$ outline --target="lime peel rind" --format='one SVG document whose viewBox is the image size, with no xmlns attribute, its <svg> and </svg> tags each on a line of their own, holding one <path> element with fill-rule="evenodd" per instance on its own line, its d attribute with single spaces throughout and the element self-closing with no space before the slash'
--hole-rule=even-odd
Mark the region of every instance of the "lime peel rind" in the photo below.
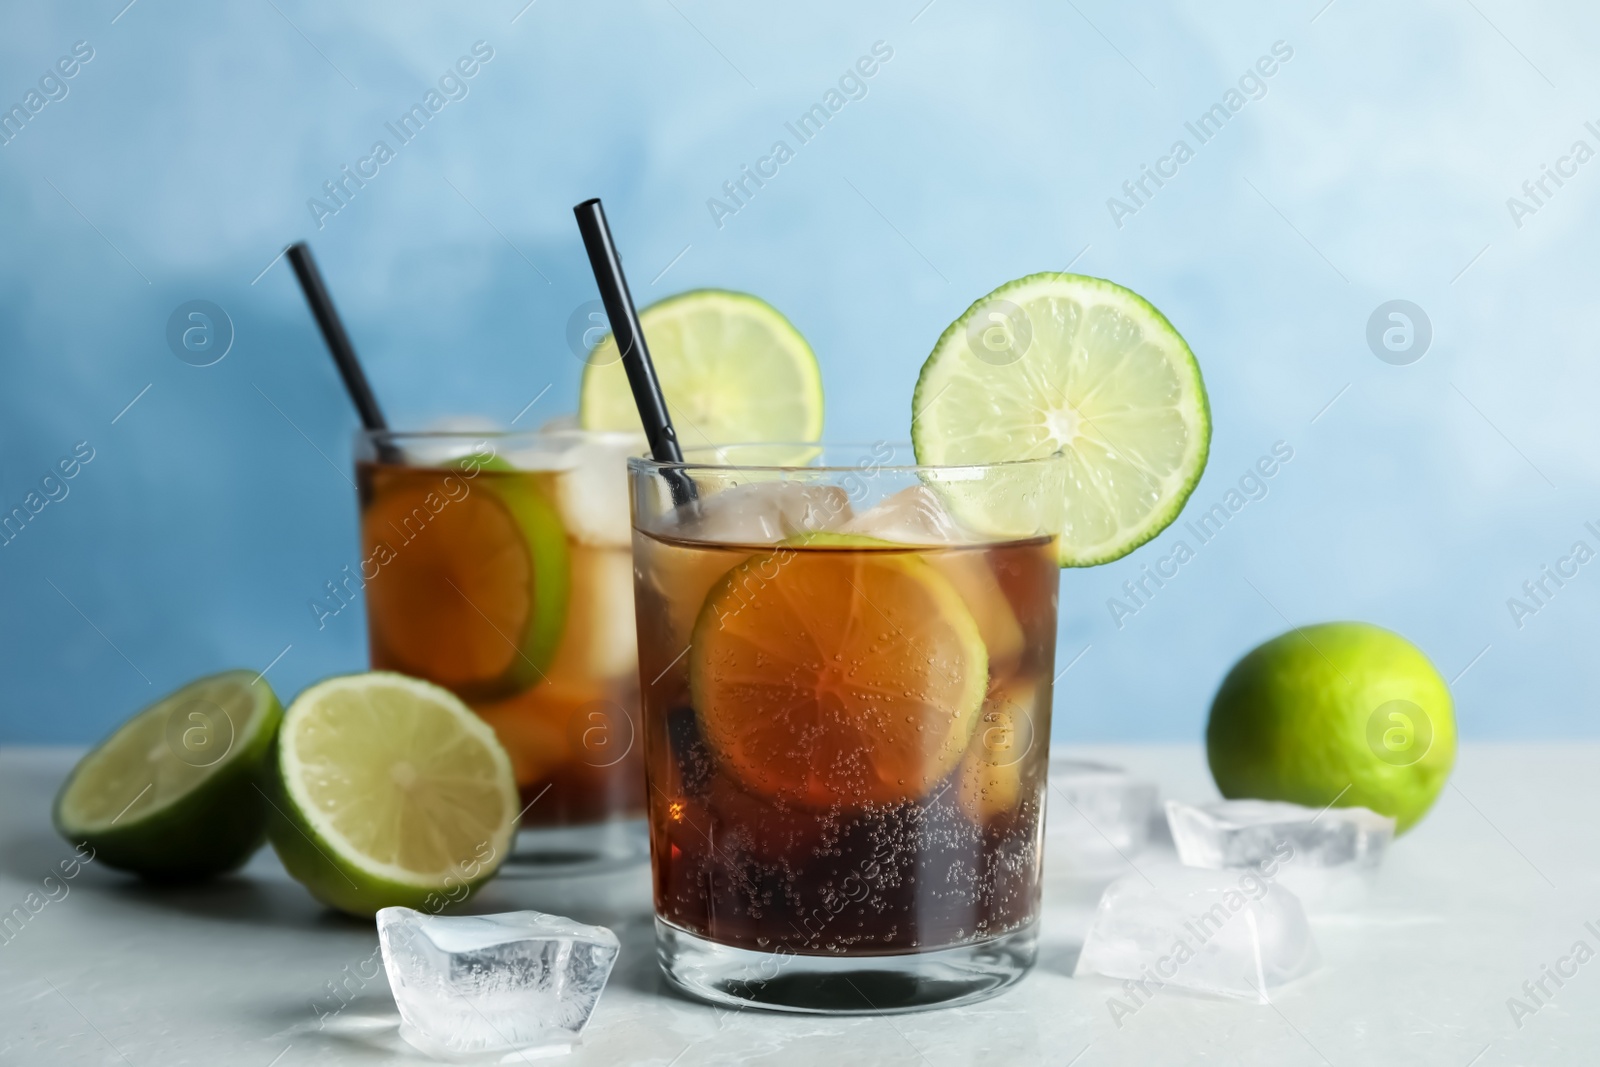
<svg viewBox="0 0 1600 1067">
<path fill-rule="evenodd" d="M 71 843 L 90 845 L 98 862 L 157 881 L 194 881 L 234 869 L 246 861 L 265 841 L 269 807 L 258 787 L 262 768 L 268 764 L 283 708 L 267 683 L 255 670 L 239 669 L 199 678 L 139 711 L 77 763 L 53 802 L 52 817 L 57 831 Z M 228 691 L 249 701 L 249 711 L 242 723 L 234 724 L 230 714 L 227 749 L 212 762 L 201 765 L 181 756 L 173 745 L 182 743 L 183 730 L 199 727 L 172 722 L 173 715 L 201 701 L 227 712 Z M 138 773 L 120 796 L 97 798 L 86 794 L 132 761 L 150 768 L 148 786 L 137 787 Z M 155 791 L 161 763 L 174 771 L 179 763 L 199 771 L 197 776 L 178 770 L 178 780 L 165 792 Z M 146 789 L 156 794 L 148 804 L 140 805 Z M 110 806 L 91 810 L 102 799 Z"/>
<path fill-rule="evenodd" d="M 491 728 L 447 690 L 424 681 L 387 671 L 329 678 L 301 692 L 285 715 L 276 746 L 271 785 L 274 812 L 269 829 L 270 839 L 286 869 L 319 900 L 354 915 L 371 915 L 384 906 L 403 906 L 436 912 L 446 904 L 464 901 L 495 873 L 508 854 L 520 804 L 511 763 Z M 381 687 L 394 687 L 450 713 L 464 738 L 481 744 L 494 764 L 505 816 L 499 825 L 441 870 L 419 872 L 368 857 L 324 816 L 302 781 L 304 767 L 292 748 L 302 719 L 316 712 L 315 703 L 342 689 L 370 692 Z"/>
<path fill-rule="evenodd" d="M 780 311 L 751 294 L 717 289 L 697 289 L 674 295 L 645 308 L 639 315 L 660 383 L 681 441 L 689 445 L 771 441 L 785 442 L 817 440 L 823 430 L 824 406 L 821 372 L 809 343 Z M 640 431 L 641 425 L 614 338 L 608 332 L 588 355 L 580 387 L 579 420 L 584 429 Z"/>
<path fill-rule="evenodd" d="M 1443 788 L 1455 761 L 1456 737 L 1452 697 L 1446 681 L 1421 650 L 1398 634 L 1367 623 L 1335 622 L 1297 628 L 1255 647 L 1230 669 L 1213 701 L 1206 733 L 1208 762 L 1217 785 L 1224 797 L 1282 800 L 1309 806 L 1361 806 L 1396 819 L 1398 835 L 1421 820 Z M 1404 704 L 1426 721 L 1426 749 L 1412 759 L 1397 760 L 1373 738 L 1389 726 L 1389 708 Z"/>
<path fill-rule="evenodd" d="M 926 464 L 987 463 L 1045 457 L 1061 450 L 1067 457 L 1059 547 L 1061 566 L 1080 567 L 1110 562 L 1146 543 L 1174 521 L 1199 480 L 1209 453 L 1210 411 L 1198 365 L 1183 338 L 1150 302 L 1114 282 L 1080 275 L 1046 272 L 1009 282 L 974 303 L 944 331 L 922 369 L 913 397 L 912 438 L 918 461 Z M 951 485 L 937 486 L 949 506 L 968 524 L 998 535 L 1018 535 L 1039 507 L 1011 506 L 1023 515 L 1008 515 L 1008 499 L 1037 481 L 1018 481 L 1011 489 L 999 484 L 975 492 Z M 1182 454 L 1162 464 L 1151 459 L 1169 451 L 1173 436 L 1161 415 L 1169 409 L 1184 434 Z M 1013 346 L 975 354 L 973 337 L 985 338 L 998 316 L 999 337 Z M 1159 394 L 1163 386 L 1176 391 L 1171 403 L 1129 406 L 1141 388 Z M 1094 534 L 1075 526 L 1096 515 Z"/>
</svg>

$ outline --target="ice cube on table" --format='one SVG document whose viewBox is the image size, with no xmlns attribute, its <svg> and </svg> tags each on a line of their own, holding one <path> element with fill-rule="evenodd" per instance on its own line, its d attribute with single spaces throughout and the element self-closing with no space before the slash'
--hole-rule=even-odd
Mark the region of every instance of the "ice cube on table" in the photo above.
<svg viewBox="0 0 1600 1067">
<path fill-rule="evenodd" d="M 619 942 L 611 930 L 533 911 L 462 917 L 433 916 L 399 906 L 379 910 L 377 920 L 385 968 L 402 1019 L 401 1034 L 411 1045 L 437 1058 L 462 1059 L 501 1053 L 553 1053 L 569 1050 L 587 1024 L 618 955 Z"/>
<path fill-rule="evenodd" d="M 1210 870 L 1166 864 L 1143 864 L 1140 872 L 1118 878 L 1105 889 L 1075 968 L 1075 977 L 1096 974 L 1141 982 L 1148 991 L 1170 986 L 1268 1003 L 1274 990 L 1313 971 L 1321 961 L 1304 909 L 1294 894 L 1253 870 Z"/>
<path fill-rule="evenodd" d="M 1072 866 L 1087 873 L 1121 865 L 1145 847 L 1149 838 L 1150 824 L 1156 810 L 1158 790 L 1154 783 L 1138 780 L 1119 767 L 1091 761 L 1058 757 L 1049 760 L 1049 794 L 1046 829 L 1049 850 L 1058 857 L 1064 852 Z"/>
<path fill-rule="evenodd" d="M 1196 805 L 1170 800 L 1166 803 L 1167 820 L 1182 864 L 1217 869 L 1256 867 L 1268 862 L 1278 869 L 1277 879 L 1318 910 L 1336 910 L 1361 901 L 1393 838 L 1396 821 L 1362 807 L 1313 808 L 1285 802 L 1237 798 Z"/>
<path fill-rule="evenodd" d="M 892 494 L 866 510 L 856 514 L 839 528 L 839 532 L 863 535 L 897 543 L 913 545 L 942 545 L 971 543 L 979 539 L 950 515 L 936 493 L 922 485 L 914 485 Z"/>
<path fill-rule="evenodd" d="M 842 487 L 789 480 L 768 480 L 735 484 L 701 496 L 696 507 L 686 515 L 683 528 L 677 532 L 693 540 L 744 545 L 774 544 L 807 532 L 837 531 L 853 515 L 848 494 Z"/>
</svg>

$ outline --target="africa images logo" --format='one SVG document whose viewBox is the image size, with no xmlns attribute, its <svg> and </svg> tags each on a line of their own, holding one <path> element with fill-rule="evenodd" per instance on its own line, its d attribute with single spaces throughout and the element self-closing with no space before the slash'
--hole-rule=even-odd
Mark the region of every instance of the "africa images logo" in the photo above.
<svg viewBox="0 0 1600 1067">
<path fill-rule="evenodd" d="M 1142 164 L 1139 175 L 1122 183 L 1123 198 L 1112 196 L 1107 199 L 1106 206 L 1112 222 L 1120 229 L 1124 227 L 1124 219 L 1137 214 L 1166 183 L 1179 175 L 1181 167 L 1194 158 L 1198 150 L 1221 133 L 1224 126 L 1251 101 L 1263 99 L 1268 93 L 1267 81 L 1294 56 L 1294 50 L 1286 41 L 1278 40 L 1272 44 L 1269 55 L 1263 55 L 1238 78 L 1236 87 L 1229 87 L 1219 100 L 1204 111 L 1193 121 L 1183 123 L 1187 132 L 1196 141 L 1192 147 L 1184 136 L 1176 139 L 1166 154 L 1156 159 L 1154 165 Z"/>
<path fill-rule="evenodd" d="M 741 165 L 739 175 L 723 183 L 722 191 L 727 200 L 715 196 L 707 198 L 706 205 L 713 222 L 719 230 L 724 227 L 726 218 L 738 214 L 769 181 L 777 177 L 782 166 L 794 159 L 798 148 L 817 138 L 830 120 L 842 111 L 849 102 L 863 100 L 869 93 L 868 83 L 894 55 L 894 48 L 882 39 L 871 44 L 870 55 L 863 55 L 837 79 L 836 86 L 826 90 L 820 101 L 811 105 L 793 121 L 784 123 L 784 128 L 796 141 L 792 148 L 786 139 L 775 140 L 767 154 L 756 159 L 753 170 L 749 164 Z"/>
<path fill-rule="evenodd" d="M 444 110 L 449 103 L 466 99 L 470 91 L 470 82 L 495 56 L 494 48 L 480 39 L 471 46 L 471 55 L 463 55 L 437 79 L 436 86 L 428 88 L 419 102 L 414 103 L 395 120 L 383 124 L 396 143 L 392 146 L 384 138 L 374 142 L 368 154 L 356 160 L 354 169 L 348 164 L 342 164 L 337 176 L 323 183 L 324 198 L 312 197 L 307 200 L 307 206 L 319 230 L 325 228 L 326 220 L 342 211 L 368 183 L 381 173 L 381 168 L 397 158 L 398 151 L 420 135 L 430 120 Z"/>
</svg>

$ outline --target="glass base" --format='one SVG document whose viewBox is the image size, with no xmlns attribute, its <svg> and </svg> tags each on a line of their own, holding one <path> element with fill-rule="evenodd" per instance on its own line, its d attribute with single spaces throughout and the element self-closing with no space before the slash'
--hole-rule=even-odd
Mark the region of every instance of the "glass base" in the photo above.
<svg viewBox="0 0 1600 1067">
<path fill-rule="evenodd" d="M 561 877 L 598 873 L 631 867 L 649 861 L 648 822 L 640 818 L 580 826 L 521 828 L 515 837 L 511 854 L 498 872 L 501 878 Z"/>
<path fill-rule="evenodd" d="M 656 918 L 657 959 L 668 980 L 691 996 L 720 1005 L 810 1014 L 849 1015 L 894 1014 L 973 1003 L 994 996 L 1023 977 L 1032 966 L 1038 949 L 1036 924 L 984 942 L 925 952 L 892 955 L 846 956 L 781 955 L 726 946 L 698 936 Z"/>
</svg>

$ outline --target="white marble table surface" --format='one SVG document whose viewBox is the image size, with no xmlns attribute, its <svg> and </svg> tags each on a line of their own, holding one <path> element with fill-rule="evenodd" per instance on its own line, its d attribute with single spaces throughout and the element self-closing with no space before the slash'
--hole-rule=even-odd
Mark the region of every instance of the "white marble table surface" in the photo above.
<svg viewBox="0 0 1600 1067">
<path fill-rule="evenodd" d="M 1036 971 L 1007 993 L 974 1007 L 883 1017 L 827 1018 L 719 1011 L 673 994 L 658 975 L 652 951 L 646 874 L 562 883 L 498 880 L 475 899 L 473 911 L 534 907 L 612 926 L 622 939 L 623 955 L 580 1047 L 552 1064 L 745 1064 L 1002 1065 L 1202 1064 L 1291 1065 L 1435 1064 L 1447 1067 L 1600 1063 L 1600 956 L 1586 961 L 1558 987 L 1544 973 L 1582 940 L 1599 953 L 1600 877 L 1600 743 L 1465 746 L 1454 779 L 1425 823 L 1395 846 L 1367 908 L 1351 916 L 1315 922 L 1324 966 L 1264 1006 L 1163 990 L 1133 1016 L 1114 1021 L 1107 1000 L 1121 989 L 1109 980 L 1070 976 L 1101 882 L 1072 878 L 1058 858 L 1048 858 L 1042 952 Z M 329 984 L 371 969 L 375 930 L 321 909 L 264 850 L 239 874 L 203 887 L 163 892 L 91 864 L 0 945 L 0 1064 L 246 1065 L 250 1067 L 427 1062 L 402 1043 L 385 979 L 348 978 L 349 1004 L 340 1009 Z M 0 913 L 23 901 L 70 850 L 49 828 L 48 803 L 76 753 L 65 749 L 0 748 Z M 1164 796 L 1201 800 L 1215 795 L 1199 746 L 1098 746 L 1074 752 L 1122 764 L 1159 782 Z M 1542 978 L 1551 997 L 1516 1019 L 1507 1001 Z"/>
</svg>

